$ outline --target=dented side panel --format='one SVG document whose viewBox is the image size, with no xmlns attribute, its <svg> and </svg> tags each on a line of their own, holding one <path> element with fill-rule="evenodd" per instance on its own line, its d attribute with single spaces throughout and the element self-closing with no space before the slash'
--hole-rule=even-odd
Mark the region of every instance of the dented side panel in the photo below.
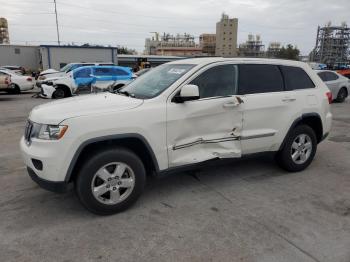
<svg viewBox="0 0 350 262">
<path fill-rule="evenodd" d="M 241 157 L 240 135 L 242 128 L 242 113 L 237 106 L 228 108 L 223 104 L 235 101 L 235 97 L 222 97 L 220 98 L 205 99 L 177 104 L 178 103 L 168 103 L 167 110 L 167 138 L 169 165 L 171 167 L 188 164 L 196 163 L 216 158 Z"/>
</svg>

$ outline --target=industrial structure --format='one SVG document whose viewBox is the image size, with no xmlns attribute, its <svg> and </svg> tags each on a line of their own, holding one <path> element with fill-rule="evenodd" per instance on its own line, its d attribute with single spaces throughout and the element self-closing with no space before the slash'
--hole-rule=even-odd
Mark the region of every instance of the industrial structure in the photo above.
<svg viewBox="0 0 350 262">
<path fill-rule="evenodd" d="M 229 16 L 225 14 L 222 14 L 221 20 L 216 24 L 216 53 L 215 51 L 216 56 L 231 57 L 237 56 L 237 43 L 238 23 L 238 19 L 236 18 L 229 18 Z"/>
<path fill-rule="evenodd" d="M 8 23 L 6 19 L 2 17 L 0 17 L 0 44 L 9 44 L 10 42 L 9 38 Z"/>
<path fill-rule="evenodd" d="M 158 55 L 175 56 L 179 56 L 190 57 L 197 56 L 202 54 L 202 49 L 195 43 L 194 36 L 186 33 L 184 34 L 178 34 L 175 36 L 168 33 L 164 33 L 161 37 L 158 32 L 152 32 L 156 35 L 151 38 L 147 38 L 145 42 L 145 55 Z"/>
<path fill-rule="evenodd" d="M 335 68 L 339 67 L 348 63 L 349 50 L 350 44 L 350 29 L 345 22 L 341 26 L 332 26 L 330 22 L 325 26 L 323 27 L 318 26 L 317 32 L 316 45 L 310 56 L 310 60 L 314 62 L 326 64 L 329 68 Z"/>
<path fill-rule="evenodd" d="M 264 47 L 265 47 L 262 43 L 261 36 L 259 35 L 254 36 L 253 34 L 249 34 L 248 36 L 248 40 L 244 43 L 239 45 L 239 56 L 248 57 L 263 57 L 265 56 L 265 52 Z"/>
<path fill-rule="evenodd" d="M 199 45 L 202 50 L 203 55 L 208 56 L 215 56 L 216 46 L 216 34 L 201 34 L 199 37 Z"/>
<path fill-rule="evenodd" d="M 277 58 L 279 51 L 280 53 L 281 47 L 281 43 L 279 42 L 271 42 L 268 47 L 266 52 L 266 56 L 270 58 Z"/>
</svg>

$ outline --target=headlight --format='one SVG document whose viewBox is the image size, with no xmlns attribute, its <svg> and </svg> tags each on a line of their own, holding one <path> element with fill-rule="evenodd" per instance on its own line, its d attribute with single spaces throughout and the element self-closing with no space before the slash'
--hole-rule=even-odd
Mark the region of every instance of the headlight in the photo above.
<svg viewBox="0 0 350 262">
<path fill-rule="evenodd" d="M 32 123 L 32 127 L 29 136 L 28 141 L 32 138 L 34 138 L 46 140 L 57 140 L 63 137 L 65 133 L 68 128 L 68 126 L 64 125 L 48 125 L 44 124 Z"/>
<path fill-rule="evenodd" d="M 38 139 L 51 140 L 57 140 L 63 137 L 65 133 L 68 128 L 68 126 L 62 125 L 48 125 L 42 124 L 37 136 Z"/>
<path fill-rule="evenodd" d="M 45 80 L 47 78 L 44 76 L 39 76 L 39 80 Z"/>
</svg>

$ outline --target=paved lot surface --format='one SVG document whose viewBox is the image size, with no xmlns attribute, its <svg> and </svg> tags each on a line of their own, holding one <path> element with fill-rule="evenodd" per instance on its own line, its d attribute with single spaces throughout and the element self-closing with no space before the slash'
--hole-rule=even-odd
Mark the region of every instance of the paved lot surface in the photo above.
<svg viewBox="0 0 350 262">
<path fill-rule="evenodd" d="M 350 262 L 350 102 L 331 105 L 335 120 L 330 138 L 320 145 L 315 160 L 308 169 L 300 173 L 290 174 L 280 170 L 269 157 L 236 161 L 202 170 L 194 174 L 183 173 L 149 181 L 143 196 L 132 208 L 123 213 L 107 217 L 98 217 L 87 212 L 79 203 L 73 192 L 60 195 L 41 190 L 27 175 L 20 156 L 18 144 L 29 111 L 36 105 L 47 102 L 46 100 L 31 98 L 31 94 L 17 96 L 0 94 L 0 261 L 264 261 L 268 262 L 295 261 L 315 261 Z"/>
</svg>

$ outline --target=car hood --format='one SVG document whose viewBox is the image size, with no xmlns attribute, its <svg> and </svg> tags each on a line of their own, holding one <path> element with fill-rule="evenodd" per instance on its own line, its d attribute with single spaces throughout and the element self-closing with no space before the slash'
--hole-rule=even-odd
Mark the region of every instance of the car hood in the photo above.
<svg viewBox="0 0 350 262">
<path fill-rule="evenodd" d="M 64 120 L 76 117 L 90 115 L 95 115 L 128 110 L 142 105 L 143 100 L 124 96 L 122 95 L 105 92 L 106 93 L 84 95 L 77 97 L 68 98 L 37 106 L 31 112 L 29 116 L 30 120 L 37 123 L 50 124 L 58 124 Z"/>
<path fill-rule="evenodd" d="M 41 72 L 40 71 L 40 75 L 50 74 L 54 73 L 58 73 L 60 72 L 54 69 L 48 69 L 46 70 L 45 70 Z"/>
</svg>

